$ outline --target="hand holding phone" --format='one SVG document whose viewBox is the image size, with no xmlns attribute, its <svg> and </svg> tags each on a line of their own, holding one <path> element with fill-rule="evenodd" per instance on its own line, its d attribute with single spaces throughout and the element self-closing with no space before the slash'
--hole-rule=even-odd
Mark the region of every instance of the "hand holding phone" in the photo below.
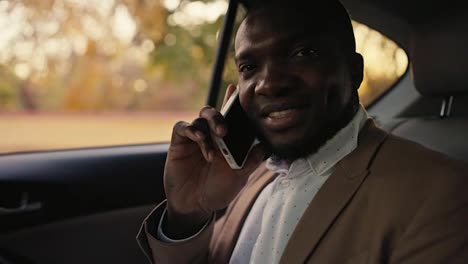
<svg viewBox="0 0 468 264">
<path fill-rule="evenodd" d="M 167 200 L 167 230 L 171 237 L 185 237 L 197 230 L 205 223 L 213 212 L 227 207 L 245 185 L 249 177 L 262 161 L 264 156 L 262 149 L 258 147 L 252 148 L 252 144 L 255 140 L 255 130 L 248 120 L 247 116 L 240 105 L 235 86 L 231 85 L 227 88 L 226 96 L 234 94 L 231 99 L 227 99 L 223 111 L 224 119 L 221 113 L 214 108 L 207 106 L 201 109 L 199 116 L 190 123 L 182 121 L 178 122 L 174 125 L 173 133 L 166 160 L 164 176 L 164 183 Z M 222 138 L 216 142 L 215 137 Z M 216 143 L 220 143 L 219 148 Z M 230 157 L 227 162 L 226 157 Z"/>
</svg>

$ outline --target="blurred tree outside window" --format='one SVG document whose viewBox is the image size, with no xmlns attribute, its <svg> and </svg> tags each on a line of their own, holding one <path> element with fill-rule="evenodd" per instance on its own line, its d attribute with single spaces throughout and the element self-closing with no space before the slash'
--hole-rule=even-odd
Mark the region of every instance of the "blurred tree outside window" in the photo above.
<svg viewBox="0 0 468 264">
<path fill-rule="evenodd" d="M 169 141 L 173 123 L 177 121 L 193 119 L 205 102 L 217 45 L 217 37 L 228 5 L 226 0 L 211 0 L 199 1 L 177 0 L 12 0 L 0 2 L 0 26 L 2 30 L 0 37 L 0 153 L 148 143 Z M 354 22 L 358 49 L 364 56 L 366 65 L 365 81 L 359 91 L 364 104 L 370 103 L 387 89 L 405 73 L 408 64 L 406 54 L 392 41 L 364 25 Z M 232 60 L 226 63 L 225 82 L 236 82 L 237 71 Z"/>
</svg>

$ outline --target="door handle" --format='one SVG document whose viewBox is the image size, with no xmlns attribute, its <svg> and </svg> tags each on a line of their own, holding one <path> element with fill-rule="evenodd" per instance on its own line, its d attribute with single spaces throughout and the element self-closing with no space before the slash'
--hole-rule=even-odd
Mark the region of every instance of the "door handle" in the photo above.
<svg viewBox="0 0 468 264">
<path fill-rule="evenodd" d="M 12 207 L 12 208 L 0 206 L 0 216 L 4 215 L 8 215 L 26 213 L 36 211 L 41 209 L 42 207 L 42 203 L 40 202 L 32 202 L 32 204 L 29 200 L 29 193 L 25 192 L 24 191 L 21 195 L 20 205 L 17 207 Z"/>
</svg>

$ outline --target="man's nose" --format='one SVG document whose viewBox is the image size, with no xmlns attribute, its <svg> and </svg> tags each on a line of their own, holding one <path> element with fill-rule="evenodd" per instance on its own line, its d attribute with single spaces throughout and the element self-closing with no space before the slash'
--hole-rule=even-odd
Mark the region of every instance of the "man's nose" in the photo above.
<svg viewBox="0 0 468 264">
<path fill-rule="evenodd" d="M 280 96 L 287 94 L 290 87 L 290 75 L 288 74 L 288 70 L 280 66 L 276 63 L 271 63 L 264 65 L 258 78 L 257 83 L 255 90 L 256 94 L 266 96 L 271 96 L 275 97 Z"/>
</svg>

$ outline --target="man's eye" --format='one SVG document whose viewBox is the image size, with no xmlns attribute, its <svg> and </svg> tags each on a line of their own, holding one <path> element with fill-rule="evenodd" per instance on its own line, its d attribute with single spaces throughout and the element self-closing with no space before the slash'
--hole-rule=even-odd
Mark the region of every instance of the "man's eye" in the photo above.
<svg viewBox="0 0 468 264">
<path fill-rule="evenodd" d="M 245 72 L 250 71 L 256 68 L 254 67 L 256 66 L 249 64 L 245 64 L 247 65 L 240 65 L 239 68 L 239 72 Z"/>
<path fill-rule="evenodd" d="M 308 48 L 304 48 L 306 49 L 302 49 L 298 51 L 294 54 L 297 57 L 302 57 L 311 56 L 316 57 L 318 55 L 316 50 L 314 49 Z"/>
</svg>

